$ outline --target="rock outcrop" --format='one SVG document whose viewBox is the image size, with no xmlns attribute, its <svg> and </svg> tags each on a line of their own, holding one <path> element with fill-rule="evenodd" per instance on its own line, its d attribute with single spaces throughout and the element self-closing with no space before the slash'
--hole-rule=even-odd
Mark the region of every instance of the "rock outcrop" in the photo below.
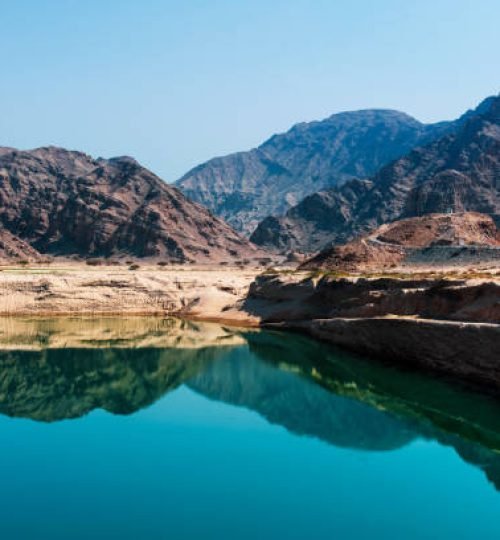
<svg viewBox="0 0 500 540">
<path fill-rule="evenodd" d="M 375 173 L 380 167 L 405 154 L 414 147 L 430 141 L 453 128 L 453 122 L 425 125 L 405 114 L 391 110 L 364 110 L 335 114 L 322 121 L 297 124 L 285 133 L 273 136 L 256 149 L 213 159 L 192 169 L 177 182 L 177 186 L 191 199 L 199 202 L 224 219 L 238 230 L 251 233 L 259 222 L 267 216 L 282 213 L 308 195 L 319 190 L 339 185 L 350 179 L 367 177 Z"/>
<path fill-rule="evenodd" d="M 371 270 L 383 270 L 388 267 L 409 263 L 414 264 L 420 259 L 426 261 L 425 256 L 429 248 L 434 248 L 436 255 L 442 255 L 432 263 L 451 264 L 462 261 L 467 252 L 476 251 L 480 248 L 493 247 L 493 255 L 498 255 L 500 259 L 500 234 L 492 217 L 482 214 L 470 212 L 453 214 L 428 214 L 422 217 L 410 218 L 383 225 L 371 233 L 344 245 L 329 247 L 301 265 L 300 269 L 313 269 L 334 270 L 351 272 Z M 458 250 L 440 249 L 450 247 L 460 248 Z M 487 259 L 486 249 L 482 258 Z"/>
<path fill-rule="evenodd" d="M 456 129 L 428 144 L 413 150 L 403 157 L 387 165 L 367 180 L 355 180 L 333 189 L 316 193 L 307 197 L 281 217 L 270 217 L 261 222 L 250 238 L 255 244 L 281 251 L 315 252 L 329 245 L 341 243 L 352 239 L 390 221 L 432 213 L 475 211 L 492 215 L 497 220 L 500 216 L 500 96 L 487 99 L 474 111 L 465 115 L 456 125 Z"/>
<path fill-rule="evenodd" d="M 41 260 L 41 254 L 27 243 L 11 233 L 8 230 L 0 228 L 0 261 L 24 261 L 28 262 Z"/>
<path fill-rule="evenodd" d="M 245 300 L 245 307 L 249 313 L 258 313 L 262 323 L 310 319 L 359 319 L 389 317 L 411 317 L 429 320 L 446 320 L 458 322 L 466 322 L 500 324 L 500 284 L 492 278 L 490 281 L 483 280 L 415 278 L 404 279 L 387 277 L 379 278 L 357 278 L 353 277 L 339 278 L 328 275 L 320 278 L 301 274 L 296 275 L 262 275 L 257 277 L 251 285 L 248 296 Z"/>
<path fill-rule="evenodd" d="M 500 366 L 496 354 L 496 344 L 500 338 L 500 287 L 497 281 L 446 279 L 439 281 L 434 279 L 362 278 L 336 278 L 328 275 L 321 278 L 295 275 L 262 275 L 254 281 L 241 308 L 259 319 L 264 326 L 298 329 L 351 350 L 402 365 L 411 365 L 425 371 L 432 371 L 455 377 L 498 393 L 500 389 Z"/>
<path fill-rule="evenodd" d="M 46 254 L 89 257 L 109 256 L 155 257 L 178 262 L 194 261 L 203 262 L 239 259 L 256 256 L 258 250 L 221 220 L 213 216 L 203 207 L 190 201 L 176 188 L 167 184 L 131 158 L 95 159 L 83 153 L 51 147 L 27 151 L 4 149 L 0 153 L 0 225 L 39 252 Z"/>
</svg>

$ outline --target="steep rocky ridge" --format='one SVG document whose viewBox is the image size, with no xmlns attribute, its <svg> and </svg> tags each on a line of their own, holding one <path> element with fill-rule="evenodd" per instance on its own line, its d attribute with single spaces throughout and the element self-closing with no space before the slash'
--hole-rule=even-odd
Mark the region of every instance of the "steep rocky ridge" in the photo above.
<svg viewBox="0 0 500 540">
<path fill-rule="evenodd" d="M 355 180 L 333 189 L 316 193 L 307 197 L 281 217 L 269 217 L 261 222 L 250 238 L 256 244 L 283 251 L 315 252 L 332 243 L 342 243 L 390 221 L 430 213 L 442 213 L 451 209 L 455 211 L 475 211 L 489 214 L 497 218 L 500 214 L 500 96 L 486 99 L 477 110 L 466 114 L 453 130 L 424 146 L 416 148 L 403 157 L 385 166 L 367 180 Z"/>
<path fill-rule="evenodd" d="M 239 230 L 251 233 L 260 220 L 267 216 L 284 212 L 308 194 L 343 183 L 353 178 L 361 178 L 372 175 L 382 166 L 403 155 L 416 146 L 426 143 L 454 127 L 452 123 L 425 125 L 403 113 L 391 110 L 363 110 L 336 114 L 322 121 L 297 124 L 285 133 L 273 136 L 256 149 L 213 159 L 194 168 L 177 181 L 176 185 L 191 199 L 201 203 Z"/>
<path fill-rule="evenodd" d="M 4 149 L 0 154 L 0 226 L 18 237 L 39 252 L 57 255 L 77 255 L 86 257 L 107 256 L 160 257 L 170 261 L 184 262 L 191 260 L 201 262 L 251 257 L 257 253 L 256 249 L 221 220 L 213 216 L 203 207 L 190 201 L 176 188 L 167 184 L 131 158 L 95 159 L 83 153 L 52 147 L 26 151 Z"/>
</svg>

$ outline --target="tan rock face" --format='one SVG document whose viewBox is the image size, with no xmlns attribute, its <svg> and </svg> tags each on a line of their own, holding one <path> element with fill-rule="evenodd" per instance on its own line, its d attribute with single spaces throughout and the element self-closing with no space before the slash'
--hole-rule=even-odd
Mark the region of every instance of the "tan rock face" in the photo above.
<svg viewBox="0 0 500 540">
<path fill-rule="evenodd" d="M 139 269 L 132 271 L 126 266 L 93 266 L 71 263 L 60 264 L 56 262 L 49 267 L 36 266 L 16 267 L 4 267 L 0 273 L 0 315 L 28 315 L 77 314 L 164 315 L 181 314 L 208 319 L 225 319 L 224 309 L 246 296 L 248 289 L 258 270 L 245 270 L 229 267 L 207 270 L 185 269 L 181 266 L 165 267 L 141 264 Z M 243 313 L 237 317 L 246 323 L 248 317 Z"/>
<path fill-rule="evenodd" d="M 346 271 L 367 270 L 382 270 L 388 266 L 402 264 L 410 260 L 418 262 L 420 250 L 431 247 L 437 248 L 450 246 L 463 247 L 466 252 L 468 246 L 491 248 L 498 248 L 500 244 L 500 234 L 493 219 L 489 216 L 473 212 L 452 214 L 430 214 L 420 217 L 406 219 L 383 225 L 371 233 L 344 245 L 327 249 L 304 263 L 300 268 L 307 269 L 322 269 Z M 441 262 L 450 262 L 445 259 L 455 254 L 451 251 L 435 249 L 437 256 L 441 253 Z M 460 249 L 455 255 L 460 254 Z"/>
<path fill-rule="evenodd" d="M 495 351 L 500 338 L 500 326 L 493 324 L 460 323 L 445 321 L 430 321 L 417 319 L 393 318 L 346 319 L 337 318 L 326 320 L 316 320 L 292 322 L 286 326 L 307 331 L 313 336 L 357 352 L 397 363 L 402 366 L 417 366 L 420 370 L 436 372 L 457 378 L 498 395 L 500 388 L 500 367 Z"/>
<path fill-rule="evenodd" d="M 440 214 L 429 214 L 425 216 L 405 219 L 381 226 L 370 237 L 384 243 L 395 244 L 405 247 L 420 248 L 435 244 L 444 245 L 483 245 L 496 246 L 500 245 L 500 235 L 494 220 L 488 215 L 472 212 L 464 213 Z"/>
<path fill-rule="evenodd" d="M 484 281 L 416 279 L 334 279 L 328 276 L 318 280 L 310 277 L 286 276 L 259 276 L 251 286 L 249 296 L 243 305 L 248 312 L 260 316 L 263 326 L 297 329 L 345 348 L 400 365 L 414 365 L 420 369 L 443 373 L 492 391 L 498 395 L 500 388 L 500 365 L 498 361 L 497 347 L 500 337 L 500 285 L 494 281 Z"/>
<path fill-rule="evenodd" d="M 393 316 L 471 322 L 500 323 L 500 285 L 494 281 L 416 279 L 376 278 L 378 279 L 354 278 L 337 279 L 329 277 L 324 277 L 318 280 L 311 278 L 300 279 L 296 276 L 258 276 L 250 287 L 247 304 L 250 311 L 253 302 L 257 304 L 263 322 L 275 322 L 294 319 L 364 318 Z"/>
<path fill-rule="evenodd" d="M 131 158 L 93 159 L 86 154 L 50 147 L 26 152 L 8 149 L 0 153 L 0 225 L 40 252 L 58 255 L 155 257 L 178 262 L 195 261 L 199 262 L 242 259 L 258 255 L 256 248 L 201 206 L 190 201 L 175 188 L 165 183 Z"/>
</svg>

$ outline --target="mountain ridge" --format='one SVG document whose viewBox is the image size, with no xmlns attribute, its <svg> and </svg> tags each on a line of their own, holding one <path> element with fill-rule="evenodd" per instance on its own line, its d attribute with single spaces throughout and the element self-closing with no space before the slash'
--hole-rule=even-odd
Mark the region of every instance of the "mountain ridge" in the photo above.
<svg viewBox="0 0 500 540">
<path fill-rule="evenodd" d="M 409 153 L 381 168 L 375 175 L 363 180 L 352 180 L 337 188 L 317 192 L 305 198 L 283 216 L 269 217 L 262 221 L 252 235 L 251 240 L 257 244 L 274 250 L 315 252 L 331 244 L 345 242 L 384 223 L 404 218 L 430 213 L 471 210 L 496 216 L 500 215 L 500 113 L 500 96 L 491 96 L 485 100 L 473 111 L 468 111 L 457 121 L 456 130 L 448 132 L 426 145 L 412 149 Z"/>
<path fill-rule="evenodd" d="M 213 216 L 202 206 L 189 200 L 175 187 L 167 184 L 132 158 L 125 156 L 108 159 L 95 159 L 85 153 L 52 146 L 25 151 L 10 149 L 0 149 L 0 226 L 41 253 L 55 255 L 93 257 L 124 256 L 162 258 L 174 262 L 233 260 L 257 255 L 258 250 L 221 220 Z"/>
<path fill-rule="evenodd" d="M 415 261 L 421 256 L 429 253 L 432 248 L 436 248 L 440 257 L 438 261 L 442 265 L 459 262 L 466 253 L 474 254 L 478 252 L 478 248 L 495 248 L 494 255 L 500 246 L 500 233 L 492 217 L 473 212 L 449 214 L 428 214 L 418 217 L 407 218 L 382 225 L 370 233 L 342 245 L 337 245 L 324 250 L 299 266 L 303 270 L 332 270 L 348 272 L 355 272 L 371 270 L 378 271 Z M 451 250 L 441 249 L 445 247 L 458 249 Z M 448 256 L 454 260 L 447 261 Z"/>
<path fill-rule="evenodd" d="M 286 210 L 308 194 L 349 180 L 368 176 L 390 161 L 405 154 L 408 150 L 435 138 L 454 126 L 453 122 L 441 122 L 433 124 L 423 124 L 408 114 L 390 109 L 364 109 L 357 111 L 347 111 L 334 114 L 323 120 L 297 123 L 286 132 L 273 135 L 257 147 L 250 150 L 214 158 L 195 167 L 189 171 L 175 183 L 188 197 L 204 205 L 240 231 L 250 233 L 261 219 Z"/>
</svg>

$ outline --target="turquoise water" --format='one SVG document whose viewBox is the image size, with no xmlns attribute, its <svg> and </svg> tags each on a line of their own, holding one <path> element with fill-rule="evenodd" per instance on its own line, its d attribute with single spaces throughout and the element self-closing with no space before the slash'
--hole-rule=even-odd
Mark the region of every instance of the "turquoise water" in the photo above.
<svg viewBox="0 0 500 540">
<path fill-rule="evenodd" d="M 408 539 L 500 537 L 500 407 L 495 401 L 442 381 L 434 380 L 355 357 L 300 336 L 266 332 L 239 332 L 215 326 L 170 322 L 135 321 L 133 328 L 106 321 L 87 322 L 75 338 L 74 329 L 83 327 L 78 321 L 69 329 L 50 321 L 30 321 L 24 326 L 0 330 L 0 538 L 5 539 L 93 539 L 194 538 L 283 539 L 380 538 Z"/>
</svg>

